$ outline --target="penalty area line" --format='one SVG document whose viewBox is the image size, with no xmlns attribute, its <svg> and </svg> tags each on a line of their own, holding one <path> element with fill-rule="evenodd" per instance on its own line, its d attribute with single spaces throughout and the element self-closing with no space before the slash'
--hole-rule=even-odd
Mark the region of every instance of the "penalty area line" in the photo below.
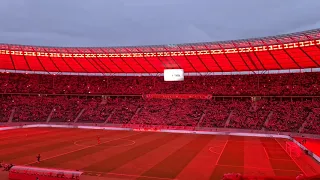
<svg viewBox="0 0 320 180">
<path fill-rule="evenodd" d="M 263 147 L 265 153 L 268 160 L 270 159 L 270 158 L 267 151 L 265 147 Z"/>
<path fill-rule="evenodd" d="M 286 153 L 292 160 L 303 173 L 304 175 L 308 175 L 306 173 L 296 161 L 295 159 L 294 161 L 294 157 L 293 159 L 285 149 L 276 138 L 274 138 L 279 145 Z"/>
<path fill-rule="evenodd" d="M 222 151 L 221 152 L 218 157 L 217 162 L 216 160 L 216 165 L 217 165 L 226 147 L 229 141 L 230 140 L 227 140 L 223 147 Z"/>
<path fill-rule="evenodd" d="M 300 171 L 287 169 L 283 169 L 267 168 L 257 167 L 247 166 L 243 166 L 229 165 L 217 164 L 217 166 L 228 167 L 235 167 L 242 168 L 246 169 L 244 168 L 250 169 L 265 170 L 271 170 L 269 171 L 274 170 L 281 171 L 296 172 L 302 172 Z"/>
</svg>

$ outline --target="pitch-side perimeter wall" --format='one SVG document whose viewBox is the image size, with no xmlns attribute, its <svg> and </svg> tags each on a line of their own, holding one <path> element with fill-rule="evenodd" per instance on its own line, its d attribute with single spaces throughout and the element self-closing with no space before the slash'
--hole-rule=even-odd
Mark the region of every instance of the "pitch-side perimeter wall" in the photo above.
<svg viewBox="0 0 320 180">
<path fill-rule="evenodd" d="M 221 132 L 203 131 L 199 131 L 179 130 L 159 129 L 153 132 L 157 132 L 177 133 L 194 134 L 221 135 L 242 136 L 260 137 L 275 138 L 282 138 L 287 139 L 292 141 L 296 144 L 303 150 L 307 150 L 308 151 L 310 156 L 314 158 L 316 161 L 320 163 L 320 157 L 315 154 L 293 138 L 291 136 L 287 135 L 271 134 L 255 133 L 235 132 Z M 0 127 L 0 131 L 21 128 L 27 128 L 42 127 L 63 128 L 70 128 L 89 129 L 112 130 L 135 131 L 138 131 L 138 129 L 129 128 L 113 127 L 103 127 L 95 126 L 75 125 L 67 125 L 47 124 L 32 124 L 28 125 L 13 126 L 7 127 Z"/>
</svg>

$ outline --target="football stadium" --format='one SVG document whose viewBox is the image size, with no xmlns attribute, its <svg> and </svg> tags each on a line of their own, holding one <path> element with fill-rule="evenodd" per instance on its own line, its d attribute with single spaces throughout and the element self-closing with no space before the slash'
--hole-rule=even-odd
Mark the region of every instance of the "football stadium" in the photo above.
<svg viewBox="0 0 320 180">
<path fill-rule="evenodd" d="M 296 33 L 260 38 L 204 43 L 146 46 L 89 48 L 79 47 L 50 47 L 4 44 L 0 44 L 0 169 L 0 179 L 29 180 L 39 179 L 43 180 L 76 179 L 86 180 L 123 179 L 156 180 L 243 180 L 271 180 L 320 179 L 320 29 Z"/>
</svg>

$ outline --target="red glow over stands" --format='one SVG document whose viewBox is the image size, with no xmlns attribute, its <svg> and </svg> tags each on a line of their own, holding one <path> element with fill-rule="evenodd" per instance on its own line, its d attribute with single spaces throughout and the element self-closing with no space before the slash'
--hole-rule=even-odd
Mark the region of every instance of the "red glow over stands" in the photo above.
<svg viewBox="0 0 320 180">
<path fill-rule="evenodd" d="M 220 72 L 243 71 L 269 70 L 290 69 L 318 68 L 320 63 L 320 29 L 298 33 L 271 37 L 242 40 L 207 43 L 187 44 L 180 44 L 172 46 L 164 45 L 160 46 L 100 48 L 67 48 L 14 45 L 0 44 L 0 69 L 11 70 L 41 71 L 54 72 L 100 73 L 162 73 L 164 69 L 184 69 L 185 72 Z"/>
<path fill-rule="evenodd" d="M 286 132 L 294 134 L 306 133 L 310 136 L 320 135 L 320 73 L 301 69 L 308 68 L 320 68 L 320 29 L 272 37 L 232 41 L 165 46 L 98 48 L 73 48 L 43 47 L 0 44 L 0 71 L 5 73 L 0 73 L 0 123 L 57 123 L 64 122 L 65 124 L 84 123 L 128 128 L 134 131 L 140 131 L 139 138 L 145 131 L 148 136 L 154 132 L 173 130 L 188 131 L 222 131 L 226 130 L 260 132 L 265 133 Z M 279 179 L 281 178 L 247 176 L 251 171 L 245 172 L 245 152 L 257 160 L 263 162 L 263 158 L 276 166 L 270 169 L 278 176 L 279 164 L 283 166 L 289 159 L 280 159 L 281 163 L 273 161 L 272 156 L 277 157 L 282 150 L 279 142 L 271 138 L 259 139 L 262 151 L 261 159 L 252 156 L 249 148 L 243 148 L 251 141 L 242 137 L 228 138 L 220 153 L 210 151 L 211 147 L 206 151 L 202 151 L 202 145 L 207 148 L 208 138 L 192 140 L 186 146 L 199 152 L 214 153 L 204 157 L 218 156 L 212 176 L 214 180 L 223 173 L 230 172 L 230 179 L 238 179 L 238 175 L 231 172 L 244 172 L 242 179 Z M 161 76 L 142 76 L 141 73 L 163 73 L 163 69 L 182 69 L 187 73 L 200 72 L 209 76 L 186 76 L 183 82 L 164 82 Z M 308 71 L 307 73 L 227 75 L 223 72 L 281 70 Z M 13 168 L 10 175 L 27 179 L 25 175 Z M 294 174 L 287 178 L 280 173 L 283 179 L 291 179 L 296 173 L 300 173 L 301 168 L 296 171 L 290 168 L 286 171 Z M 158 139 L 151 143 L 145 143 L 151 147 L 138 149 L 147 150 L 157 146 Z M 177 154 L 183 159 L 183 155 L 190 159 L 189 152 Z M 77 73 L 97 73 L 82 77 Z M 53 171 L 34 168 L 34 172 Z M 125 73 L 138 73 L 133 76 L 126 76 Z M 105 164 L 93 164 L 94 169 Z M 114 161 L 105 161 L 111 166 Z M 204 158 L 197 162 L 205 163 Z M 213 74 L 224 74 L 217 76 L 210 76 Z M 51 75 L 43 73 L 48 71 Z M 79 75 L 70 76 L 65 74 Z"/>
</svg>

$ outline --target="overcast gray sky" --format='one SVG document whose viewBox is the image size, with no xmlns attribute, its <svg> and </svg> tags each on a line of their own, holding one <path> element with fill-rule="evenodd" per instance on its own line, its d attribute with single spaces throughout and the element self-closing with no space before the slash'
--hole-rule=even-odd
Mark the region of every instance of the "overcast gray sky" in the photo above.
<svg viewBox="0 0 320 180">
<path fill-rule="evenodd" d="M 0 0 L 0 43 L 60 46 L 117 46 L 140 45 L 169 44 L 216 41 L 247 38 L 274 35 L 312 29 L 320 27 L 320 0 Z"/>
</svg>

